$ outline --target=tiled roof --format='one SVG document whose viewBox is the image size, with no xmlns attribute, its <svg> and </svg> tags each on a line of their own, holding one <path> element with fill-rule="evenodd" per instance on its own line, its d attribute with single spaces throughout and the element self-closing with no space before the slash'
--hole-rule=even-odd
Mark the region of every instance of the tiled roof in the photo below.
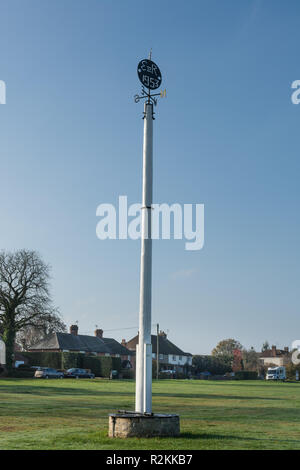
<svg viewBox="0 0 300 470">
<path fill-rule="evenodd" d="M 260 353 L 260 357 L 263 358 L 279 357 L 290 354 L 289 353 L 289 352 L 284 350 L 276 349 L 275 353 L 277 354 L 274 357 L 274 353 L 272 349 L 268 349 Z"/>
<path fill-rule="evenodd" d="M 112 354 L 126 355 L 130 355 L 131 353 L 128 349 L 119 343 L 114 339 L 110 338 L 102 338 L 104 342 L 106 347 L 109 349 Z"/>
<path fill-rule="evenodd" d="M 170 355 L 187 356 L 191 356 L 191 354 L 183 351 L 162 335 L 158 335 L 159 345 L 159 354 Z M 138 342 L 138 335 L 133 338 L 127 343 L 127 348 L 135 350 L 136 349 L 136 345 Z M 157 349 L 157 336 L 155 335 L 151 335 L 152 351 L 154 353 L 156 353 Z"/>
<path fill-rule="evenodd" d="M 102 353 L 126 355 L 130 355 L 130 352 L 123 346 L 114 339 L 106 338 L 100 338 L 95 336 L 81 335 L 76 335 L 65 333 L 54 333 L 49 335 L 43 340 L 31 347 L 30 350 L 47 350 L 56 349 L 74 351 L 78 351 Z"/>
</svg>

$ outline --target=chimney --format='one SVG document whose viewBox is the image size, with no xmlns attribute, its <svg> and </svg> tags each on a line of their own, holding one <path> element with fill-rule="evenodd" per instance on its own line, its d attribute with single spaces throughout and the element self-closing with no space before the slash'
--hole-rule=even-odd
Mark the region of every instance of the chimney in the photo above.
<svg viewBox="0 0 300 470">
<path fill-rule="evenodd" d="M 101 329 L 96 329 L 95 332 L 95 336 L 101 339 L 102 339 L 103 335 L 103 330 Z"/>
<path fill-rule="evenodd" d="M 274 345 L 272 345 L 272 357 L 276 357 L 276 346 Z"/>
<path fill-rule="evenodd" d="M 77 336 L 78 334 L 78 326 L 76 325 L 71 325 L 70 328 L 70 334 L 73 334 L 71 335 Z"/>
<path fill-rule="evenodd" d="M 159 336 L 163 337 L 165 340 L 167 338 L 167 334 L 163 331 L 162 330 L 159 332 Z"/>
</svg>

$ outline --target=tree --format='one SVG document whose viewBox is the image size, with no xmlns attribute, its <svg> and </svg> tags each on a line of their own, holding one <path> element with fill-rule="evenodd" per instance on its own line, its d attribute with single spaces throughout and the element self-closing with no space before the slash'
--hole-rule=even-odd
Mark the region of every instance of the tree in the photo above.
<svg viewBox="0 0 300 470">
<path fill-rule="evenodd" d="M 193 368 L 196 375 L 202 372 L 208 371 L 213 375 L 222 375 L 227 372 L 231 372 L 231 366 L 221 358 L 219 358 L 207 355 L 195 355 L 192 360 Z"/>
<path fill-rule="evenodd" d="M 263 343 L 262 348 L 261 352 L 262 351 L 263 352 L 270 349 L 270 346 L 267 340 Z"/>
<path fill-rule="evenodd" d="M 243 359 L 244 369 L 250 371 L 259 371 L 260 367 L 260 361 L 259 354 L 255 351 L 253 347 L 252 347 L 248 350 L 243 350 Z"/>
<path fill-rule="evenodd" d="M 240 342 L 234 339 L 230 338 L 220 341 L 217 345 L 212 351 L 212 355 L 219 358 L 222 358 L 225 362 L 232 363 L 232 362 L 234 358 L 234 350 L 242 350 L 242 346 Z"/>
<path fill-rule="evenodd" d="M 28 325 L 21 329 L 16 335 L 17 343 L 21 346 L 23 350 L 27 350 L 31 348 L 34 344 L 41 341 L 48 335 L 57 332 L 66 332 L 67 329 L 65 324 L 57 313 L 50 313 L 37 319 L 35 325 Z"/>
<path fill-rule="evenodd" d="M 242 351 L 241 349 L 234 349 L 233 352 L 233 357 L 232 368 L 233 372 L 235 372 L 243 370 L 244 368 L 243 360 Z"/>
<path fill-rule="evenodd" d="M 37 252 L 26 250 L 21 250 L 13 253 L 4 251 L 0 252 L 0 331 L 6 346 L 6 364 L 9 372 L 12 370 L 13 362 L 14 346 L 17 332 L 25 328 L 38 326 L 41 322 L 57 312 L 53 307 L 49 291 L 49 274 L 50 270 L 49 266 L 45 264 Z"/>
</svg>

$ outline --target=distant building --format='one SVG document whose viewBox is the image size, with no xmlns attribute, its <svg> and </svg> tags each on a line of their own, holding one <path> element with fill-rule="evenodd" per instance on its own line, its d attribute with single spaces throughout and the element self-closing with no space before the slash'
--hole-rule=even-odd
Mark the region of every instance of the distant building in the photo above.
<svg viewBox="0 0 300 470">
<path fill-rule="evenodd" d="M 85 335 L 78 335 L 78 325 L 71 325 L 70 329 L 70 333 L 61 333 L 59 332 L 51 334 L 30 348 L 29 351 L 34 352 L 76 352 L 86 354 L 92 354 L 100 356 L 120 357 L 124 361 L 131 361 L 132 352 L 112 338 L 103 338 L 103 329 L 95 329 L 95 336 Z"/>
<path fill-rule="evenodd" d="M 158 336 L 158 352 L 159 356 L 160 370 L 173 370 L 177 372 L 184 372 L 187 366 L 192 366 L 192 354 L 183 351 L 177 346 L 167 339 L 167 336 L 165 332 L 161 331 Z M 127 347 L 131 351 L 136 351 L 136 346 L 138 343 L 138 335 L 128 341 L 122 340 L 122 344 Z M 152 356 L 156 361 L 157 353 L 157 335 L 151 335 L 152 351 Z M 135 369 L 135 364 L 133 361 L 133 366 Z"/>
<path fill-rule="evenodd" d="M 282 351 L 281 349 L 277 349 L 275 345 L 273 345 L 271 349 L 266 350 L 260 353 L 260 359 L 264 366 L 265 365 L 270 365 L 270 364 L 278 366 L 284 366 L 291 362 L 291 355 L 288 347 L 285 347 Z"/>
</svg>

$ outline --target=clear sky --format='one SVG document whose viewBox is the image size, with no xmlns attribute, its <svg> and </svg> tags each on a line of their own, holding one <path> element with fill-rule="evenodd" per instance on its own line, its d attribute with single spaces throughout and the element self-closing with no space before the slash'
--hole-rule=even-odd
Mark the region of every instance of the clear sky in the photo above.
<svg viewBox="0 0 300 470">
<path fill-rule="evenodd" d="M 209 353 L 219 340 L 233 336 L 246 347 L 260 348 L 265 339 L 282 348 L 300 336 L 299 293 L 299 202 L 299 141 L 300 107 L 291 103 L 291 83 L 300 78 L 299 44 L 300 40 L 300 4 L 298 0 L 242 0 L 168 0 L 1 0 L 0 77 L 7 85 L 7 105 L 0 105 L 1 178 L 0 191 L 1 216 L 0 247 L 9 250 L 24 248 L 37 250 L 52 267 L 52 290 L 54 299 L 67 325 L 78 320 L 80 333 L 92 333 L 96 324 L 104 329 L 106 336 L 129 339 L 136 334 L 138 321 L 140 242 L 129 240 L 100 241 L 96 236 L 96 208 L 101 203 L 117 203 L 119 195 L 127 195 L 129 204 L 141 201 L 143 105 L 134 103 L 133 95 L 140 91 L 136 70 L 138 61 L 147 57 L 152 46 L 154 60 L 160 66 L 167 95 L 156 108 L 154 158 L 154 202 L 203 203 L 205 207 L 205 245 L 201 251 L 185 251 L 183 241 L 155 241 L 153 249 L 153 324 L 158 322 L 170 339 L 183 349 L 192 353 Z"/>
</svg>

